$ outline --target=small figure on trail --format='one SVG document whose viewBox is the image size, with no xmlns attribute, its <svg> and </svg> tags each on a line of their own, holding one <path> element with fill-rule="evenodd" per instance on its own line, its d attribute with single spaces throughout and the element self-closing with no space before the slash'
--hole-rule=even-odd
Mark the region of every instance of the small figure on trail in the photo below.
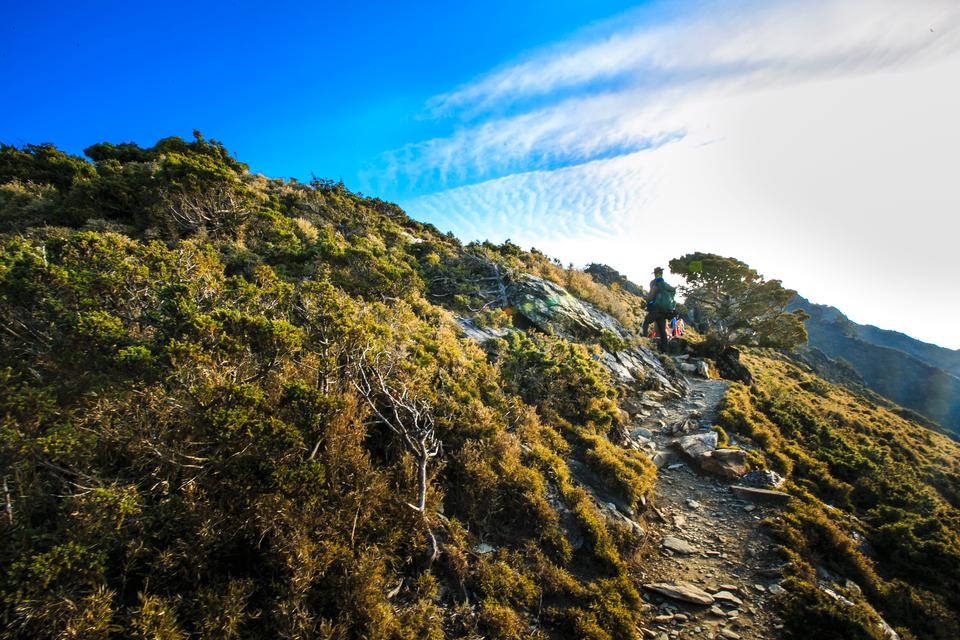
<svg viewBox="0 0 960 640">
<path fill-rule="evenodd" d="M 653 271 L 655 278 L 651 281 L 648 294 L 646 298 L 647 304 L 647 314 L 643 323 L 641 333 L 645 335 L 651 322 L 655 324 L 657 336 L 659 340 L 659 351 L 666 351 L 668 343 L 666 327 L 667 321 L 674 313 L 676 306 L 674 297 L 675 289 L 663 279 L 663 269 L 659 266 Z"/>
</svg>

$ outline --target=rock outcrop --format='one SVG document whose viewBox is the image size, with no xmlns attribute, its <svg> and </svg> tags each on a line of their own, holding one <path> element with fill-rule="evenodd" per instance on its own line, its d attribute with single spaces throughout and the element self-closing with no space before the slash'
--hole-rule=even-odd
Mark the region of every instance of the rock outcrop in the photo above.
<svg viewBox="0 0 960 640">
<path fill-rule="evenodd" d="M 712 430 L 708 432 L 689 435 L 681 438 L 675 442 L 675 446 L 681 450 L 687 457 L 697 460 L 704 455 L 716 449 L 718 442 L 718 434 Z"/>
<path fill-rule="evenodd" d="M 468 317 L 455 317 L 456 322 L 467 337 L 481 343 L 489 339 L 504 337 L 511 332 L 531 328 L 578 342 L 600 343 L 603 336 L 611 336 L 622 339 L 628 338 L 630 333 L 617 319 L 570 294 L 566 289 L 554 283 L 529 274 L 513 275 L 505 286 L 506 301 L 512 308 L 515 327 L 481 327 Z M 682 397 L 686 392 L 686 383 L 682 375 L 666 368 L 656 354 L 646 347 L 637 345 L 624 348 L 613 353 L 602 349 L 596 359 L 610 372 L 616 385 L 628 392 L 625 396 L 636 395 L 643 389 L 659 392 L 656 405 L 664 400 Z M 633 413 L 645 413 L 639 410 Z"/>
<path fill-rule="evenodd" d="M 531 324 L 542 331 L 576 339 L 597 338 L 606 331 L 618 337 L 625 337 L 629 334 L 617 320 L 575 297 L 557 284 L 529 274 L 521 274 L 507 286 L 507 299 L 514 312 L 514 318 L 518 315 Z"/>
</svg>

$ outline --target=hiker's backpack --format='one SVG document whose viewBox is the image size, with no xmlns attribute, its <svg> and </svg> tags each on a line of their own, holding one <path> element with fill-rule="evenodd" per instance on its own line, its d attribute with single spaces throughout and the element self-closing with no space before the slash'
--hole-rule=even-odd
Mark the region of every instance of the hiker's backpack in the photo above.
<svg viewBox="0 0 960 640">
<path fill-rule="evenodd" d="M 657 293 L 652 303 L 654 310 L 662 312 L 673 312 L 676 308 L 676 304 L 674 296 L 675 292 L 675 288 L 667 283 L 661 278 L 656 279 L 657 289 Z"/>
</svg>

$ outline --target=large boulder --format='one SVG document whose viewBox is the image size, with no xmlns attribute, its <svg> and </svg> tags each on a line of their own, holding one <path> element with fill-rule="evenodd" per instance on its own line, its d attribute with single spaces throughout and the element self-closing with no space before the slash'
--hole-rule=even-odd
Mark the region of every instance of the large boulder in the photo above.
<svg viewBox="0 0 960 640">
<path fill-rule="evenodd" d="M 741 382 L 748 385 L 752 383 L 752 376 L 746 366 L 740 362 L 740 352 L 736 348 L 728 347 L 715 357 L 715 361 L 717 369 L 722 378 L 729 380 Z"/>
<path fill-rule="evenodd" d="M 660 393 L 659 400 L 682 397 L 686 392 L 687 385 L 682 376 L 668 371 L 660 360 L 654 353 L 644 346 L 632 346 L 619 351 L 614 354 L 604 351 L 600 354 L 600 362 L 612 373 L 615 380 L 622 386 L 634 389 L 638 386 L 647 389 L 657 389 Z M 653 406 L 659 406 L 661 402 L 652 402 Z"/>
<path fill-rule="evenodd" d="M 619 337 L 625 337 L 629 334 L 616 319 L 579 300 L 557 284 L 529 274 L 520 274 L 507 286 L 507 299 L 513 309 L 515 318 L 519 315 L 525 320 L 541 330 L 577 339 L 595 338 L 607 332 Z"/>
<path fill-rule="evenodd" d="M 630 332 L 614 317 L 579 299 L 557 284 L 526 273 L 518 273 L 504 279 L 505 303 L 512 308 L 514 328 L 480 327 L 468 317 L 457 317 L 456 321 L 466 336 L 479 342 L 503 336 L 512 331 L 532 329 L 562 337 L 572 341 L 599 344 L 602 337 L 611 335 L 623 339 L 630 338 Z M 614 353 L 601 349 L 596 357 L 597 361 L 610 372 L 615 385 L 627 392 L 626 397 L 642 389 L 658 389 L 664 399 L 682 397 L 686 392 L 687 384 L 683 376 L 675 371 L 669 371 L 658 356 L 645 346 L 636 345 L 623 348 Z"/>
</svg>

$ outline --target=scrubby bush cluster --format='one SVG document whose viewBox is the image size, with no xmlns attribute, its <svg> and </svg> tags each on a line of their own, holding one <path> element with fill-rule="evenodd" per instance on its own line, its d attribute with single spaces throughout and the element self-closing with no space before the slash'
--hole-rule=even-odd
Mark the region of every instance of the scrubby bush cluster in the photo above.
<svg viewBox="0 0 960 640">
<path fill-rule="evenodd" d="M 618 292 L 509 244 L 468 246 L 410 219 L 394 205 L 352 193 L 340 183 L 318 180 L 305 185 L 252 175 L 219 144 L 196 135 L 192 142 L 168 138 L 152 146 L 98 144 L 86 150 L 91 162 L 46 145 L 0 148 L 0 458 L 5 490 L 0 539 L 0 621 L 4 637 L 268 638 L 635 638 L 640 607 L 632 563 L 637 536 L 623 524 L 607 521 L 571 469 L 596 475 L 622 504 L 638 508 L 652 485 L 655 470 L 643 456 L 614 446 L 608 436 L 620 426 L 615 391 L 590 349 L 555 337 L 515 334 L 482 348 L 458 336 L 449 312 L 483 314 L 489 324 L 510 325 L 509 313 L 491 306 L 484 281 L 492 268 L 537 268 L 615 312 L 632 313 Z M 414 410 L 438 445 L 419 476 L 417 449 L 406 441 Z"/>
<path fill-rule="evenodd" d="M 837 386 L 826 384 L 803 367 L 771 351 L 752 352 L 743 358 L 753 377 L 752 386 L 734 385 L 722 403 L 718 422 L 754 451 L 755 460 L 789 477 L 794 498 L 782 514 L 767 523 L 792 560 L 788 595 L 781 602 L 792 637 L 884 638 L 868 603 L 904 636 L 945 640 L 960 636 L 960 449 L 953 441 Z M 817 587 L 818 569 L 821 587 L 825 582 L 856 606 L 846 607 Z"/>
</svg>

